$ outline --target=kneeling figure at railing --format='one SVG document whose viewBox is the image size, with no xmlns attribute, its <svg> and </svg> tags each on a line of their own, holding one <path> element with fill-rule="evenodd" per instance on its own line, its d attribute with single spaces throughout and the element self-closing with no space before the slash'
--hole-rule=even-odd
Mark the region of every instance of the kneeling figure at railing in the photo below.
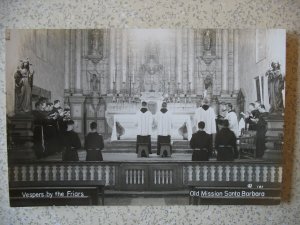
<svg viewBox="0 0 300 225">
<path fill-rule="evenodd" d="M 87 152 L 86 159 L 86 161 L 103 161 L 103 159 L 101 151 L 104 147 L 104 143 L 102 135 L 100 135 L 97 131 L 97 124 L 96 122 L 92 122 L 90 125 L 91 132 L 89 132 L 87 136 L 85 138 L 85 148 Z"/>
<path fill-rule="evenodd" d="M 157 155 L 159 155 L 163 157 L 171 156 L 172 152 L 171 139 L 172 117 L 171 113 L 168 111 L 166 102 L 163 102 L 160 110 L 157 114 L 155 120 L 156 120 L 157 128 L 157 135 L 158 133 L 157 140 Z"/>
<path fill-rule="evenodd" d="M 208 161 L 209 159 L 209 153 L 211 149 L 211 138 L 209 134 L 208 134 L 204 131 L 205 125 L 206 124 L 202 121 L 201 120 L 198 124 L 198 131 L 192 135 L 192 137 L 190 141 L 190 146 L 193 150 L 192 159 L 192 161 Z"/>
<path fill-rule="evenodd" d="M 236 143 L 237 141 L 236 137 L 234 133 L 234 132 L 229 129 L 229 124 L 228 120 L 224 120 L 223 125 L 224 127 L 217 133 L 215 141 L 215 145 L 217 152 L 217 160 L 220 161 L 233 161 L 236 157 L 237 159 L 239 154 L 238 152 Z"/>
<path fill-rule="evenodd" d="M 148 103 L 144 101 L 143 100 L 141 109 L 137 112 L 136 116 L 137 122 L 137 135 L 136 148 L 136 152 L 138 155 L 138 157 L 148 157 L 150 153 L 151 154 L 152 154 L 151 147 L 151 134 L 153 123 L 153 119 L 152 114 L 148 109 L 147 104 Z"/>
<path fill-rule="evenodd" d="M 71 120 L 67 122 L 67 131 L 63 133 L 64 149 L 62 156 L 62 160 L 65 161 L 79 161 L 78 153 L 77 150 L 78 149 L 81 147 L 81 143 L 77 133 L 74 131 L 73 130 L 74 126 L 74 122 L 75 121 Z"/>
</svg>

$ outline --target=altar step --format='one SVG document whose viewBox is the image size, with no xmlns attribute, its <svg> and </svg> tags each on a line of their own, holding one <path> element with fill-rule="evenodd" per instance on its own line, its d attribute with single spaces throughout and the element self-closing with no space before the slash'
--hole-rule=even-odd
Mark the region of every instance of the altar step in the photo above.
<svg viewBox="0 0 300 225">
<path fill-rule="evenodd" d="M 135 153 L 136 151 L 136 142 L 134 141 L 125 141 L 121 140 L 119 141 L 115 141 L 106 143 L 105 146 L 105 150 L 102 151 L 104 152 L 123 153 Z M 184 141 L 174 141 L 172 145 L 173 151 L 173 153 L 183 153 L 181 154 L 188 153 L 188 154 L 192 153 L 192 149 L 190 149 L 189 144 L 189 143 L 190 142 L 182 140 Z M 151 148 L 153 153 L 156 153 L 157 149 L 157 145 L 156 141 L 152 141 Z"/>
</svg>

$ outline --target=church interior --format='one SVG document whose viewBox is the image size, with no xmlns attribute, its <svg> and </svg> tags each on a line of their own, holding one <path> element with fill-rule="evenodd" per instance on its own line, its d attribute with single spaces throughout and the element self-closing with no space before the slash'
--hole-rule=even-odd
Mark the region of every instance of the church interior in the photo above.
<svg viewBox="0 0 300 225">
<path fill-rule="evenodd" d="M 214 110 L 216 119 L 221 118 L 224 112 L 224 105 L 230 103 L 239 122 L 244 119 L 243 114 L 247 112 L 250 103 L 258 103 L 264 106 L 266 112 L 274 110 L 270 98 L 270 82 L 266 72 L 272 70 L 272 62 L 280 66 L 280 74 L 285 77 L 285 30 L 274 30 L 254 29 L 244 30 L 222 29 L 111 29 L 30 30 L 12 29 L 6 31 L 6 90 L 7 130 L 9 167 L 14 171 L 11 179 L 55 179 L 46 173 L 55 169 L 71 179 L 79 177 L 96 179 L 96 175 L 105 181 L 111 192 L 111 196 L 118 191 L 135 191 L 176 191 L 186 189 L 188 181 L 213 178 L 214 166 L 220 166 L 222 176 L 232 179 L 241 176 L 242 172 L 251 174 L 262 180 L 269 176 L 275 181 L 280 181 L 281 171 L 280 165 L 283 130 L 283 112 L 266 118 L 267 130 L 265 138 L 266 146 L 264 157 L 260 158 L 256 157 L 255 134 L 249 132 L 246 124 L 239 128 L 237 138 L 237 147 L 240 153 L 239 158 L 231 162 L 217 164 L 216 158 L 212 157 L 209 162 L 192 162 L 192 151 L 189 141 L 198 128 L 194 117 L 196 109 L 202 106 L 204 100 L 208 101 L 208 105 Z M 78 135 L 82 147 L 78 150 L 79 162 L 62 162 L 62 153 L 58 151 L 37 157 L 34 147 L 34 119 L 27 114 L 16 111 L 17 98 L 15 74 L 22 60 L 28 61 L 31 70 L 34 70 L 31 91 L 29 112 L 36 110 L 40 99 L 52 104 L 57 100 L 63 110 L 67 111 L 74 122 L 74 130 Z M 154 128 L 152 135 L 152 153 L 146 158 L 139 158 L 136 153 L 136 113 L 140 110 L 142 102 L 147 102 L 149 111 L 154 115 L 159 111 L 163 102 L 167 103 L 168 110 L 173 114 L 171 135 L 172 155 L 168 157 L 162 157 L 156 154 L 157 142 L 157 134 Z M 104 137 L 103 162 L 85 162 L 86 152 L 83 146 L 86 135 L 90 132 L 90 126 L 94 121 L 97 125 L 97 131 Z M 182 198 L 177 201 L 165 197 L 163 201 L 167 204 L 180 204 Z M 111 204 L 128 204 L 114 199 Z M 284 103 L 284 86 L 282 93 Z M 136 203 L 140 204 L 139 197 Z"/>
</svg>

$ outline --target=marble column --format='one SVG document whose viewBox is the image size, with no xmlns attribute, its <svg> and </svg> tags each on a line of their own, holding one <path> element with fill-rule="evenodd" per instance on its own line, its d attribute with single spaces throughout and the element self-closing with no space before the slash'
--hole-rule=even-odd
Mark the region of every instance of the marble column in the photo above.
<svg viewBox="0 0 300 225">
<path fill-rule="evenodd" d="M 126 83 L 127 71 L 127 30 L 123 29 L 122 32 L 122 82 L 123 84 Z M 121 87 L 124 88 L 126 87 Z"/>
<path fill-rule="evenodd" d="M 77 30 L 76 31 L 76 70 L 75 87 L 75 91 L 77 94 L 81 94 L 82 90 L 81 85 L 81 30 L 79 29 Z"/>
<path fill-rule="evenodd" d="M 239 30 L 235 29 L 234 32 L 233 52 L 233 57 L 234 57 L 233 61 L 233 65 L 234 83 L 234 93 L 238 93 L 240 88 L 239 79 L 239 67 L 238 63 L 239 63 L 238 53 L 239 35 Z"/>
<path fill-rule="evenodd" d="M 228 94 L 228 31 L 229 30 L 226 29 L 222 30 L 222 87 L 221 94 L 226 95 Z"/>
<path fill-rule="evenodd" d="M 176 32 L 176 66 L 177 84 L 177 89 L 182 90 L 182 29 L 178 29 Z"/>
<path fill-rule="evenodd" d="M 114 82 L 116 82 L 116 69 L 115 52 L 116 54 L 115 47 L 115 29 L 111 28 L 113 29 L 110 29 L 110 90 L 112 93 L 114 86 Z"/>
<path fill-rule="evenodd" d="M 66 29 L 68 30 L 65 30 L 65 70 L 64 77 L 65 85 L 64 90 L 65 88 L 65 93 L 68 93 L 70 90 L 70 30 Z"/>
<path fill-rule="evenodd" d="M 194 71 L 194 31 L 193 29 L 189 29 L 188 32 L 188 80 L 190 87 L 190 91 L 193 91 L 194 87 L 193 81 Z"/>
</svg>

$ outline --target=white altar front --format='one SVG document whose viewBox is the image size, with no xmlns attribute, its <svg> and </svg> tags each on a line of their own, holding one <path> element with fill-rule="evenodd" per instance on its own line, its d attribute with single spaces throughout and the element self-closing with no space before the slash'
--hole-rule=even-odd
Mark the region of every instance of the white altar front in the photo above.
<svg viewBox="0 0 300 225">
<path fill-rule="evenodd" d="M 107 103 L 106 117 L 107 121 L 112 130 L 111 141 L 115 141 L 118 140 L 117 123 L 124 128 L 124 134 L 120 138 L 120 140 L 135 140 L 137 133 L 137 125 L 136 114 L 139 109 L 140 111 L 141 103 Z M 168 109 L 172 114 L 172 135 L 171 133 L 172 140 L 183 140 L 183 136 L 178 130 L 185 125 L 185 127 L 187 134 L 187 138 L 190 139 L 192 135 L 192 118 L 194 114 L 196 107 L 196 103 L 168 103 Z M 158 92 L 144 92 L 140 100 L 148 102 L 148 106 L 154 117 L 155 118 L 157 112 L 160 110 L 163 99 L 162 93 Z M 157 131 L 154 125 L 151 135 L 153 141 L 157 138 Z"/>
</svg>

